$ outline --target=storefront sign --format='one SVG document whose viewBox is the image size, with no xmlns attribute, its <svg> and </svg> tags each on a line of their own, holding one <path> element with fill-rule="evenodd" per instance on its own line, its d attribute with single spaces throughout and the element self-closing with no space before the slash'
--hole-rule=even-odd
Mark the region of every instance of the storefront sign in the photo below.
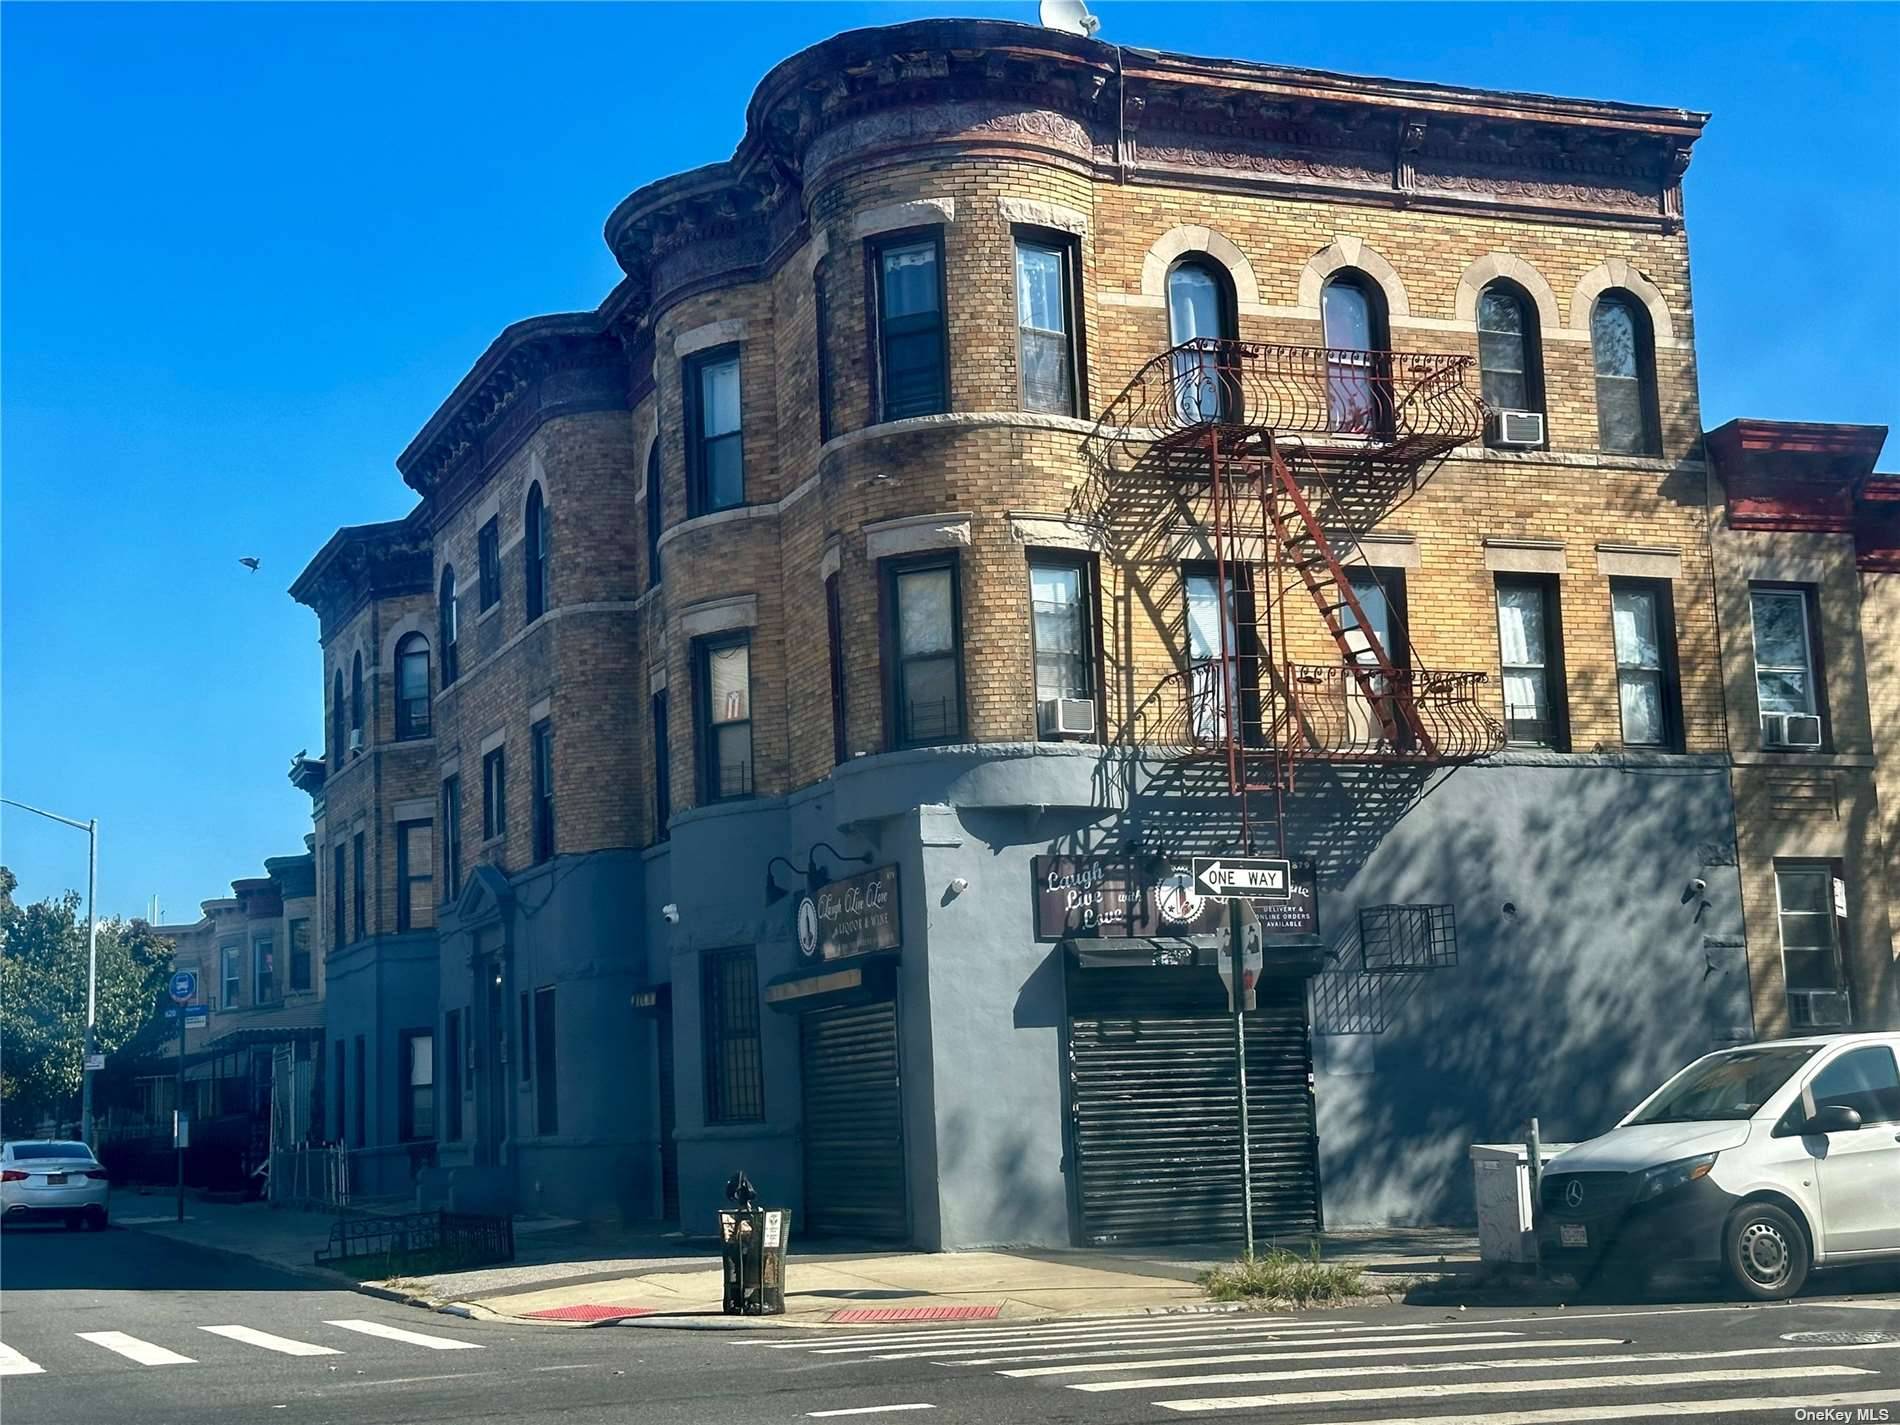
<svg viewBox="0 0 1900 1425">
<path fill-rule="evenodd" d="M 896 948 L 901 944 L 897 867 L 894 863 L 825 885 L 800 900 L 797 911 L 797 933 L 801 953 L 810 958 L 830 960 Z"/>
<path fill-rule="evenodd" d="M 1047 941 L 1217 935 L 1226 927 L 1226 901 L 1202 894 L 1189 869 L 1164 867 L 1148 875 L 1130 858 L 1041 856 L 1033 858 L 1036 939 Z M 1316 877 L 1312 863 L 1294 863 L 1290 896 L 1283 900 L 1253 902 L 1264 937 L 1317 933 Z"/>
</svg>

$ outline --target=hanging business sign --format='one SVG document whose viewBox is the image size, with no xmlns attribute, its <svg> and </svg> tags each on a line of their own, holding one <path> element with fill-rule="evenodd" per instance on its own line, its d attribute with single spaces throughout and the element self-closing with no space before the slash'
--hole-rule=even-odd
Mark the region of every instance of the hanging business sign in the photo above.
<svg viewBox="0 0 1900 1425">
<path fill-rule="evenodd" d="M 795 917 L 799 950 L 810 959 L 833 960 L 900 947 L 901 939 L 897 865 L 890 864 L 824 885 L 800 899 Z"/>
<path fill-rule="evenodd" d="M 1207 894 L 1190 868 L 1160 867 L 1150 871 L 1128 858 L 1093 856 L 1038 856 L 1032 859 L 1036 939 L 1045 941 L 1177 937 L 1220 934 L 1226 926 L 1227 901 Z M 1252 901 L 1265 937 L 1317 933 L 1316 877 L 1312 863 L 1295 863 L 1291 867 L 1290 892 L 1285 899 Z"/>
</svg>

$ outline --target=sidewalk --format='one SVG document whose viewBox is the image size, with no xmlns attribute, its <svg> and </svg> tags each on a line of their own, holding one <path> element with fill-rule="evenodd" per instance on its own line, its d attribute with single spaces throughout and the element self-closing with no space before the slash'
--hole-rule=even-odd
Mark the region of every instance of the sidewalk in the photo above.
<svg viewBox="0 0 1900 1425">
<path fill-rule="evenodd" d="M 624 1320 L 679 1325 L 852 1325 L 873 1311 L 886 1319 L 1031 1319 L 1069 1315 L 1181 1310 L 1207 1305 L 1197 1278 L 1234 1255 L 1024 1247 L 949 1253 L 891 1252 L 847 1244 L 791 1243 L 786 1315 L 772 1318 L 725 1318 L 721 1310 L 723 1283 L 716 1241 L 646 1228 L 609 1229 L 551 1219 L 516 1219 L 516 1261 L 505 1266 L 370 1282 L 313 1263 L 329 1239 L 333 1215 L 187 1198 L 185 1223 L 176 1223 L 170 1193 L 115 1193 L 111 1209 L 117 1225 L 246 1256 L 289 1271 L 422 1305 L 485 1317 L 590 1324 Z M 1477 1240 L 1468 1234 L 1428 1229 L 1327 1233 L 1321 1240 L 1321 1257 L 1358 1264 L 1373 1286 L 1477 1272 Z M 1273 1244 L 1304 1253 L 1306 1240 Z"/>
</svg>

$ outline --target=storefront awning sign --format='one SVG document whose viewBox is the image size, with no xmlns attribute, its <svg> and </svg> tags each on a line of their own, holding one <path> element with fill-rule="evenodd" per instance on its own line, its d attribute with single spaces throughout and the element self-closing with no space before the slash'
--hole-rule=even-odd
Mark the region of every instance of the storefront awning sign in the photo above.
<svg viewBox="0 0 1900 1425">
<path fill-rule="evenodd" d="M 1100 856 L 1040 856 L 1033 858 L 1036 939 L 1044 941 L 1107 939 L 1148 939 L 1220 934 L 1226 925 L 1226 901 L 1203 893 L 1190 869 L 1164 866 L 1148 869 L 1131 858 Z M 1265 937 L 1317 933 L 1316 876 L 1312 864 L 1295 862 L 1291 869 L 1290 894 L 1283 900 L 1253 902 Z"/>
<path fill-rule="evenodd" d="M 798 901 L 796 921 L 798 944 L 806 959 L 835 960 L 898 948 L 901 944 L 901 921 L 898 894 L 898 868 L 893 863 L 821 886 Z"/>
</svg>

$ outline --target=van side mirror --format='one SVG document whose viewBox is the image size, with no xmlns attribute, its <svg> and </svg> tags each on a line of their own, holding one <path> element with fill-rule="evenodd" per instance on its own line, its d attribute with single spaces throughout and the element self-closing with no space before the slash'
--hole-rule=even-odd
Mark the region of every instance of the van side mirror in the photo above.
<svg viewBox="0 0 1900 1425">
<path fill-rule="evenodd" d="M 1860 1130 L 1862 1123 L 1861 1115 L 1854 1108 L 1839 1104 L 1830 1104 L 1819 1107 L 1814 1115 L 1806 1120 L 1802 1131 L 1809 1134 L 1827 1134 Z"/>
</svg>

